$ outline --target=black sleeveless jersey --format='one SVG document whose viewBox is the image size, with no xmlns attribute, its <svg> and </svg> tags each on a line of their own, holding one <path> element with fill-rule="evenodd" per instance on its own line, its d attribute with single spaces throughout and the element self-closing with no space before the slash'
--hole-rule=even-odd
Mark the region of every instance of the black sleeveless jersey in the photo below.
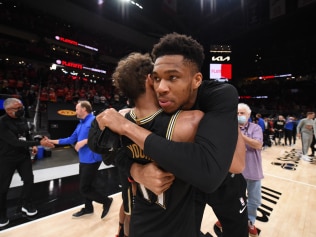
<svg viewBox="0 0 316 237">
<path fill-rule="evenodd" d="M 196 236 L 194 225 L 195 221 L 194 202 L 194 190 L 191 185 L 177 178 L 176 178 L 171 187 L 165 192 L 158 196 L 153 193 L 142 185 L 137 184 L 137 191 L 135 199 L 135 205 L 132 211 L 130 229 L 130 237 L 140 237 L 187 236 L 193 237 Z M 159 110 L 151 116 L 141 119 L 137 119 L 132 109 L 126 116 L 127 119 L 153 132 L 158 135 L 171 140 L 173 131 L 177 117 L 180 111 L 173 115 L 166 114 Z M 144 164 L 154 161 L 144 153 L 136 144 L 126 137 L 122 137 L 122 144 L 128 148 L 130 157 L 135 161 Z"/>
</svg>

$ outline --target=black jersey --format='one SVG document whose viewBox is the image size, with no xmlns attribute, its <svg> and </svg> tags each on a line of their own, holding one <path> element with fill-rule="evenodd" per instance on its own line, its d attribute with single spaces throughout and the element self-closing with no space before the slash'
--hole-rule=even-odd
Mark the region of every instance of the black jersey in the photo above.
<svg viewBox="0 0 316 237">
<path fill-rule="evenodd" d="M 188 236 L 192 237 L 196 236 L 194 223 L 195 219 L 194 198 L 194 190 L 191 185 L 185 182 L 180 179 L 176 178 L 171 187 L 165 192 L 158 196 L 153 193 L 142 185 L 137 184 L 137 191 L 135 199 L 135 205 L 132 211 L 129 237 L 153 237 L 172 236 L 176 237 L 181 236 Z M 173 115 L 164 114 L 161 109 L 154 114 L 145 118 L 137 119 L 132 109 L 126 116 L 127 119 L 153 132 L 170 140 L 172 135 L 176 119 L 179 112 Z M 126 137 L 122 137 L 122 144 L 128 147 L 129 155 L 137 162 L 143 164 L 154 161 L 145 154 L 136 144 Z"/>
<path fill-rule="evenodd" d="M 283 130 L 285 126 L 286 122 L 285 120 L 276 120 L 274 123 L 274 128 L 277 130 Z"/>
<path fill-rule="evenodd" d="M 148 129 L 153 131 L 146 139 L 144 146 L 144 154 L 154 160 L 164 169 L 174 174 L 177 178 L 176 182 L 185 181 L 187 185 L 191 184 L 201 190 L 208 193 L 214 192 L 223 182 L 227 176 L 235 149 L 238 135 L 237 110 L 238 101 L 238 94 L 236 88 L 229 84 L 212 81 L 204 81 L 199 88 L 197 99 L 194 109 L 200 109 L 205 113 L 199 125 L 194 143 L 168 141 L 165 137 L 165 133 L 161 135 L 161 131 L 159 127 L 160 120 L 153 120 Z M 197 236 L 191 228 L 193 224 L 191 217 L 184 217 L 184 215 L 201 215 L 201 220 L 203 212 L 198 214 L 192 213 L 189 202 L 182 205 L 188 209 L 181 212 L 180 206 L 178 211 L 176 208 L 166 209 L 167 211 L 174 210 L 165 216 L 161 211 L 161 218 L 152 219 L 153 214 L 149 214 L 143 217 L 138 217 L 132 222 L 136 228 L 143 228 L 142 232 L 148 231 L 148 236 L 189 236 Z M 194 191 L 190 190 L 186 200 L 176 192 L 171 198 L 177 199 L 179 204 L 183 200 L 188 201 L 191 197 Z M 132 161 L 131 159 L 120 159 L 125 161 L 125 165 L 120 165 L 128 175 Z M 91 149 L 96 143 L 92 142 L 100 132 L 89 135 L 88 144 L 91 139 Z M 149 232 L 155 222 L 157 226 L 161 226 L 162 231 L 155 229 L 153 233 Z M 183 231 L 172 223 L 179 223 L 179 226 L 184 226 Z M 145 206 L 145 201 L 141 207 L 135 206 L 135 210 L 141 210 L 140 208 Z M 168 115 L 160 113 L 158 117 L 163 117 Z M 158 128 L 156 132 L 152 130 L 150 127 Z M 174 191 L 173 185 L 169 191 Z M 153 205 L 149 201 L 146 205 Z M 176 232 L 181 230 L 182 235 Z M 94 130 L 99 130 L 97 126 Z M 158 135 L 154 133 L 160 131 Z M 218 202 L 221 203 L 220 196 Z M 156 210 L 156 205 L 152 210 Z M 147 236 L 141 234 L 137 236 Z M 166 203 L 173 203 L 169 201 Z"/>
<path fill-rule="evenodd" d="M 238 135 L 237 111 L 238 99 L 238 94 L 236 88 L 229 84 L 209 80 L 203 82 L 199 89 L 196 102 L 194 109 L 201 109 L 205 114 L 199 124 L 194 143 L 171 142 L 162 137 L 152 133 L 145 139 L 144 149 L 145 153 L 152 157 L 161 167 L 203 191 L 209 193 L 214 192 L 220 185 L 226 177 L 233 158 Z"/>
</svg>

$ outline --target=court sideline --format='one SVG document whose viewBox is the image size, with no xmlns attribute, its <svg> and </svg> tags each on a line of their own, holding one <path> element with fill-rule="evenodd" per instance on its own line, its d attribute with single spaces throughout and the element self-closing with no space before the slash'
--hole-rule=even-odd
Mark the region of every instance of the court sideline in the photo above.
<svg viewBox="0 0 316 237">
<path fill-rule="evenodd" d="M 261 231 L 260 236 L 267 237 L 289 237 L 293 236 L 316 237 L 316 231 L 313 227 L 313 221 L 316 220 L 316 181 L 315 162 L 310 163 L 298 159 L 301 145 L 297 143 L 295 147 L 273 146 L 262 151 L 264 173 L 265 177 L 262 182 L 263 186 L 262 190 L 263 202 L 258 211 L 258 216 L 256 225 Z M 118 212 L 121 201 L 120 190 L 117 186 L 117 192 L 110 193 L 114 198 L 114 202 L 107 217 L 103 220 L 100 219 L 100 214 L 102 210 L 102 206 L 95 203 L 95 214 L 74 220 L 71 216 L 75 209 L 80 207 L 81 203 L 49 215 L 0 231 L 0 236 L 8 236 L 23 237 L 29 235 L 36 236 L 62 236 L 100 236 L 111 237 L 115 236 L 118 225 Z M 216 218 L 209 206 L 205 210 L 201 229 L 203 233 L 209 233 L 216 237 L 213 228 Z M 115 179 L 115 168 L 111 167 L 104 167 L 103 171 L 114 173 L 108 176 L 109 179 Z M 114 182 L 118 186 L 118 182 Z"/>
</svg>

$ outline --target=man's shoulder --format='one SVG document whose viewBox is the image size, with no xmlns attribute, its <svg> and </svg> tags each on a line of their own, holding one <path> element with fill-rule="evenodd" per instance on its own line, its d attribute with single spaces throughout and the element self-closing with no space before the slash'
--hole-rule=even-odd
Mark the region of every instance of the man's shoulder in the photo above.
<svg viewBox="0 0 316 237">
<path fill-rule="evenodd" d="M 249 122 L 249 128 L 252 128 L 250 127 L 254 128 L 258 128 L 259 129 L 260 128 L 261 130 L 261 126 L 258 124 L 253 122 Z"/>
<path fill-rule="evenodd" d="M 260 118 L 258 121 L 258 123 L 264 125 L 265 123 L 264 119 Z"/>
<path fill-rule="evenodd" d="M 5 114 L 1 116 L 0 117 L 1 124 L 8 122 L 10 119 L 9 120 L 10 117 Z"/>
<path fill-rule="evenodd" d="M 199 89 L 199 93 L 201 96 L 215 92 L 220 90 L 221 91 L 227 93 L 237 93 L 237 89 L 231 84 L 222 82 L 220 82 L 213 80 L 204 80 L 201 85 Z"/>
<path fill-rule="evenodd" d="M 171 124 L 173 124 L 173 121 L 177 120 L 178 114 L 179 113 L 169 113 L 162 112 L 158 113 L 153 116 L 145 118 L 147 120 L 143 120 L 139 125 L 144 128 L 153 132 L 159 135 L 164 136 L 165 132 L 170 125 Z M 136 123 L 134 122 L 138 123 L 139 122 L 134 120 L 133 122 Z"/>
<path fill-rule="evenodd" d="M 0 127 L 4 127 L 6 125 L 4 125 L 6 118 L 5 120 L 5 115 L 1 115 L 3 116 L 0 116 Z"/>
<path fill-rule="evenodd" d="M 95 118 L 95 117 L 91 112 L 90 115 L 89 113 L 84 121 L 87 121 L 88 123 L 92 123 L 92 122 Z"/>
<path fill-rule="evenodd" d="M 232 84 L 225 82 L 221 82 L 214 80 L 203 80 L 201 84 L 201 86 L 206 87 L 231 87 L 235 88 Z"/>
<path fill-rule="evenodd" d="M 208 111 L 213 110 L 216 108 L 221 110 L 222 109 L 233 108 L 237 107 L 238 101 L 239 101 L 237 89 L 232 85 L 228 83 L 219 82 L 212 80 L 205 80 L 207 81 L 203 81 L 199 89 L 197 97 L 197 107 L 205 112 Z"/>
</svg>

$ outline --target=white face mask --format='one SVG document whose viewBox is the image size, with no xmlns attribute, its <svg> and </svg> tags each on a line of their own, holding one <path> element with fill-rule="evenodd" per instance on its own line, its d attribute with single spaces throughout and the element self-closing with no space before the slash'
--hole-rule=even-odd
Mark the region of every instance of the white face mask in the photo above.
<svg viewBox="0 0 316 237">
<path fill-rule="evenodd" d="M 246 116 L 242 115 L 243 116 L 238 116 L 238 122 L 240 125 L 244 125 L 247 121 L 247 120 Z"/>
</svg>

